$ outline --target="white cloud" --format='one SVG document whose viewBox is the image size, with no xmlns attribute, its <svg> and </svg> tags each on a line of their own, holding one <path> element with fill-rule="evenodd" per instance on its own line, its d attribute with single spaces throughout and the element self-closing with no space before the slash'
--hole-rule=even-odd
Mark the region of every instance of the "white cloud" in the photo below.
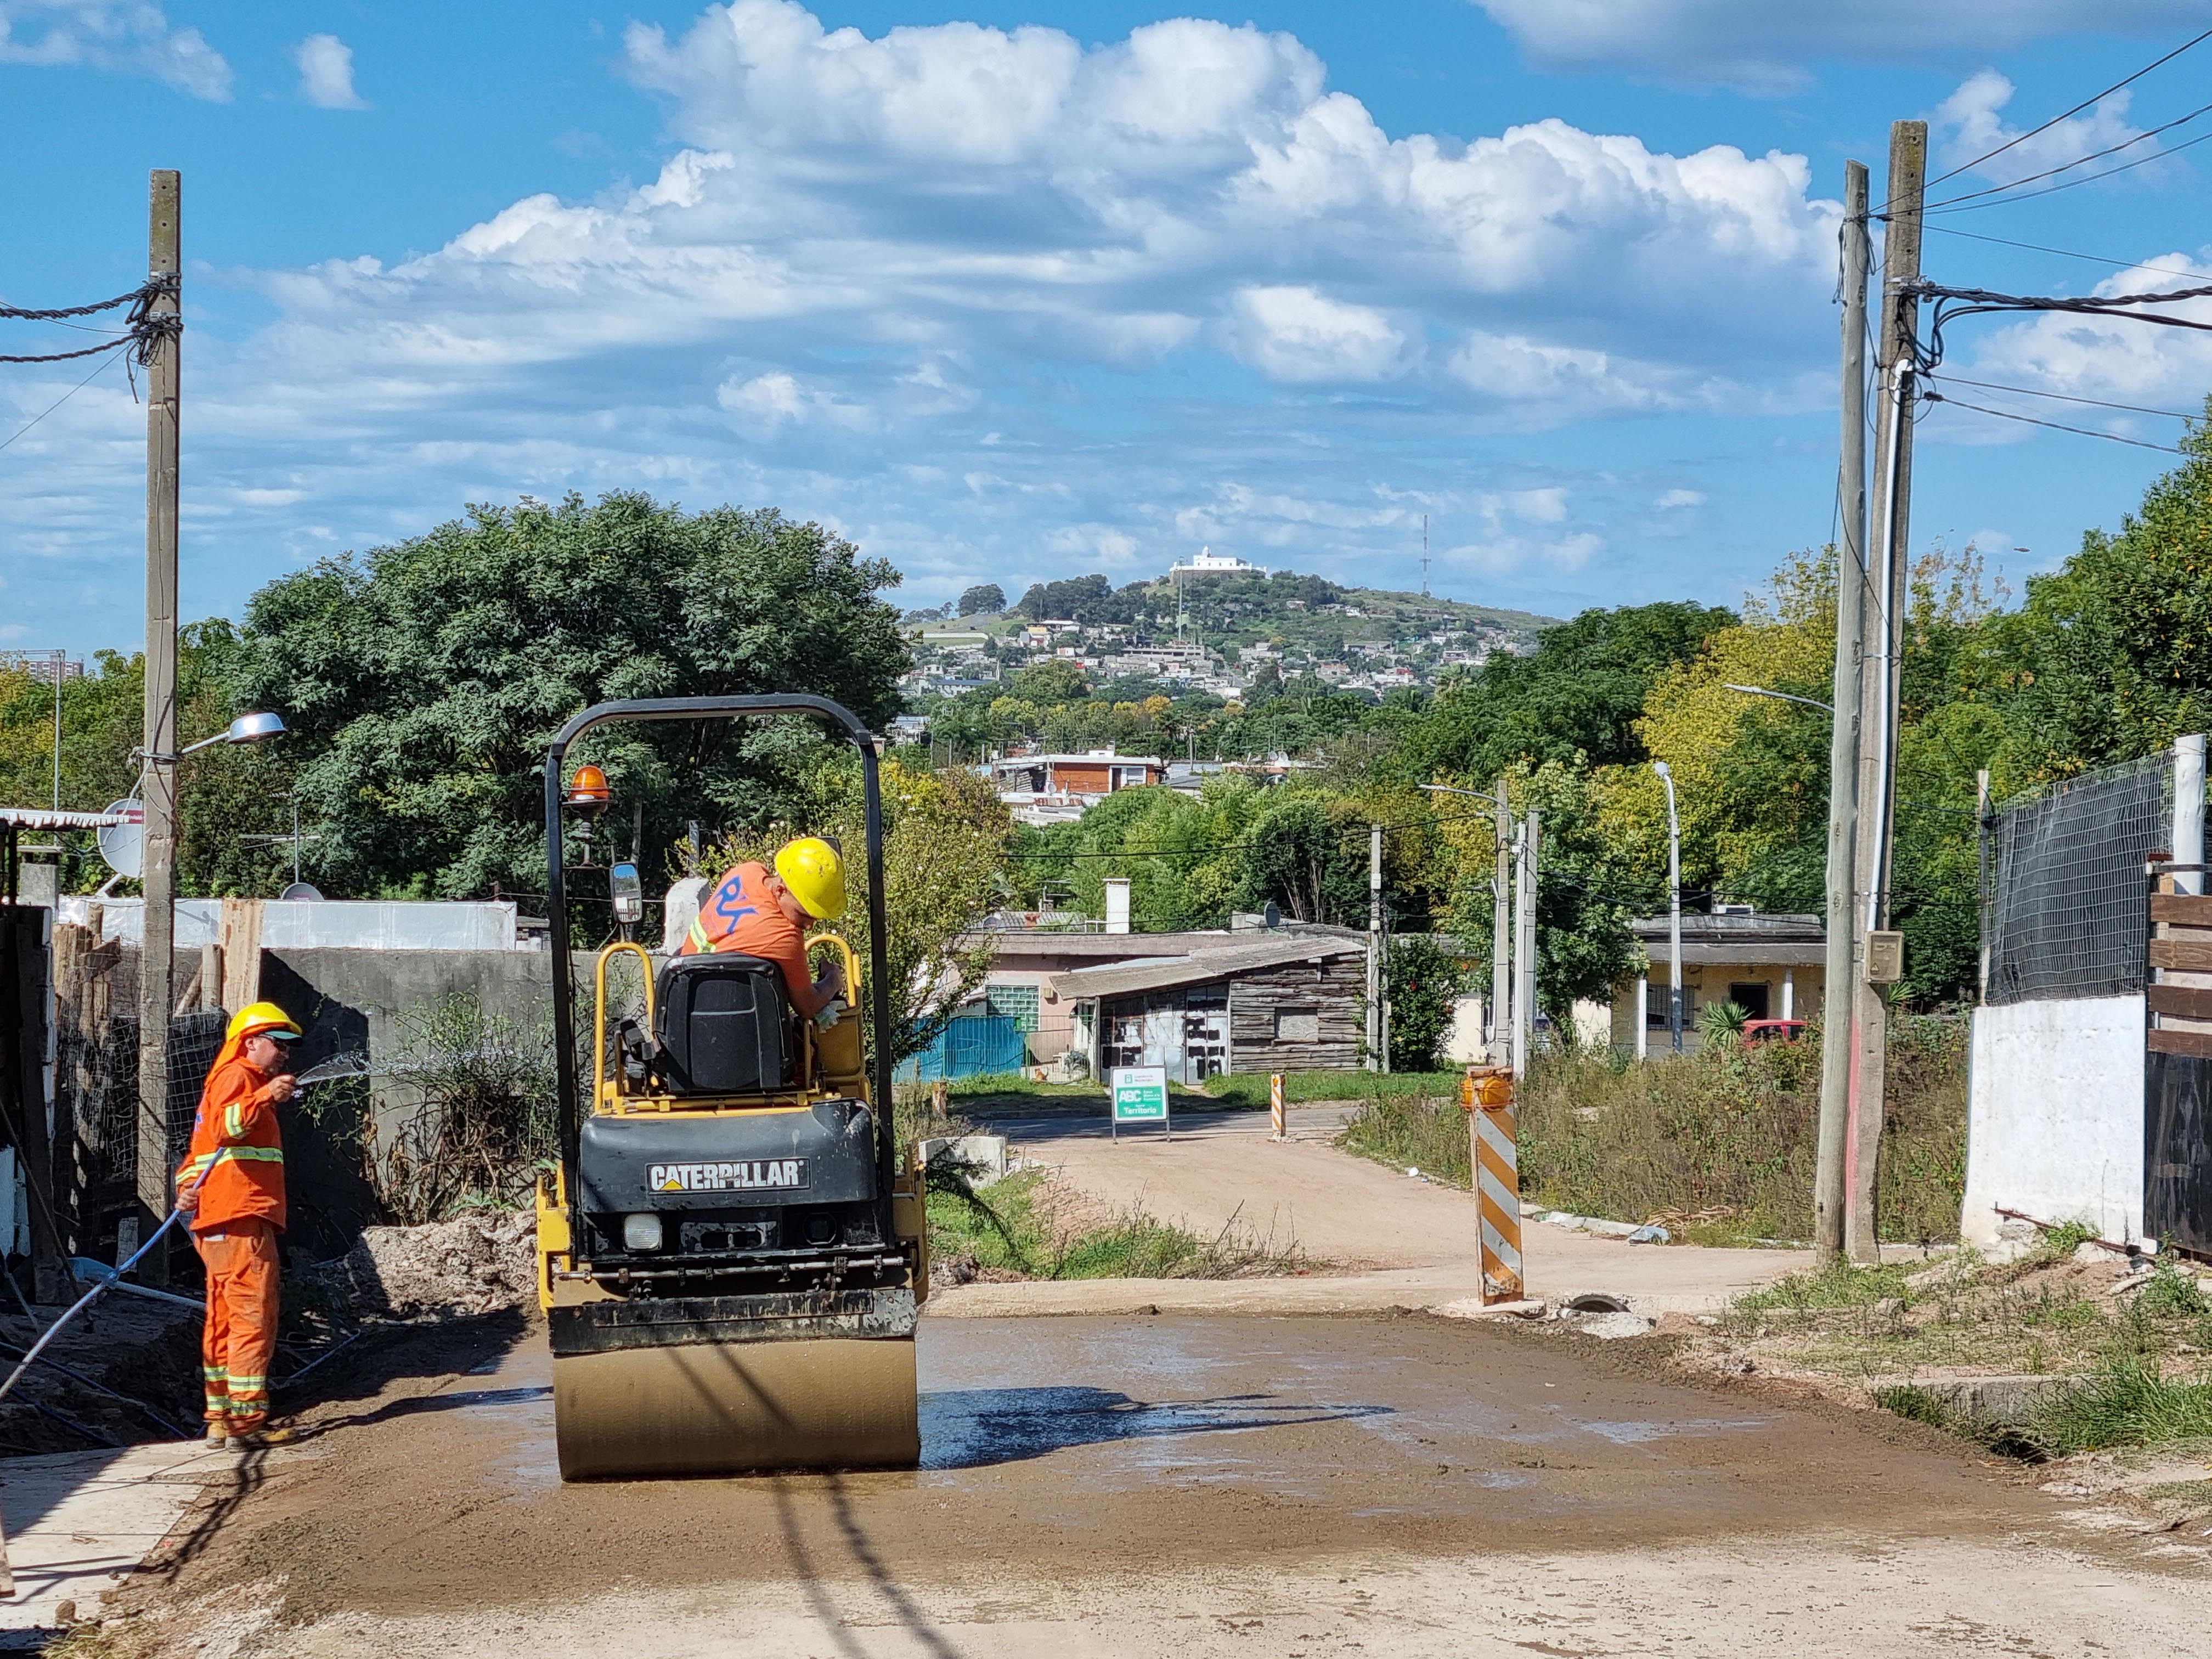
<svg viewBox="0 0 2212 1659">
<path fill-rule="evenodd" d="M 0 64 L 78 67 L 151 76 L 195 97 L 223 102 L 230 99 L 233 76 L 229 65 L 195 27 L 173 27 L 161 6 L 148 0 L 0 0 Z"/>
<path fill-rule="evenodd" d="M 1978 341 L 1971 356 L 1948 367 L 1965 378 L 2187 414 L 2201 414 L 2212 378 L 2212 333 L 2084 313 L 2052 312 L 1998 328 Z M 2164 444 L 2174 443 L 2184 428 L 2177 419 L 1944 384 L 1940 368 L 1935 390 L 1966 403 Z M 2177 252 L 2157 256 L 2098 283 L 2092 293 L 2106 296 L 2212 285 L 2212 248 L 2192 256 Z M 1937 421 L 1923 422 L 1922 435 L 1978 443 L 2022 441 L 2036 434 L 2033 427 L 1960 409 L 1936 409 Z M 2212 325 L 2212 301 L 2198 300 L 2156 307 L 2161 313 Z M 1966 324 L 1950 331 L 1950 349 L 1959 354 Z"/>
<path fill-rule="evenodd" d="M 354 86 L 353 52 L 337 35 L 317 33 L 303 39 L 295 50 L 295 60 L 300 74 L 300 96 L 319 108 L 362 111 L 371 106 L 358 95 Z"/>
<path fill-rule="evenodd" d="M 244 339 L 209 337 L 195 360 L 196 486 L 225 502 L 224 546 L 360 544 L 419 531 L 440 503 L 640 487 L 688 503 L 771 502 L 845 526 L 870 550 L 931 582 L 1025 570 L 1065 531 L 1104 569 L 1209 542 L 1366 577 L 1375 556 L 1418 545 L 1418 512 L 1473 515 L 1490 569 L 1570 568 L 1603 550 L 1605 526 L 1545 490 L 1504 488 L 1471 439 L 1615 414 L 1729 415 L 1816 405 L 1829 397 L 1836 204 L 1813 198 L 1804 157 L 1717 145 L 1685 155 L 1547 119 L 1473 139 L 1387 135 L 1291 36 L 1183 18 L 1091 46 L 1054 29 L 945 27 L 832 32 L 792 0 L 734 0 L 677 33 L 632 27 L 622 72 L 664 101 L 672 145 L 656 176 L 582 201 L 530 194 L 404 262 L 355 258 L 252 275 L 276 320 Z M 45 471 L 0 503 L 0 529 L 30 554 L 128 545 L 100 526 L 143 456 L 142 414 L 86 392 L 21 445 Z M 29 380 L 0 387 L 0 408 L 55 395 Z M 276 480 L 303 497 L 258 504 L 243 493 Z M 1407 432 L 1425 435 L 1402 469 L 1395 447 Z M 1378 496 L 1379 477 L 1421 498 Z"/>
<path fill-rule="evenodd" d="M 2079 33 L 2156 35 L 2199 28 L 2205 21 L 2200 0 L 1863 0 L 1849 6 L 1772 0 L 1474 0 L 1516 38 L 1534 61 L 1551 68 L 1613 70 L 1645 76 L 1780 91 L 1802 83 L 1808 64 L 1833 59 L 1857 61 L 1932 57 L 1963 50 L 1994 54 L 2033 41 Z"/>
<path fill-rule="evenodd" d="M 2092 110 L 2022 137 L 2023 130 L 2008 126 L 2000 114 L 2014 95 L 2014 83 L 1995 70 L 1984 70 L 1968 79 L 1935 112 L 1932 124 L 1939 135 L 1936 157 L 1938 172 L 1956 168 L 1976 158 L 1990 155 L 1972 170 L 2000 185 L 2039 174 L 2123 144 L 2141 133 L 2127 118 L 2132 94 L 2124 89 L 2100 100 Z M 2158 154 L 2156 140 L 2146 140 L 2073 172 L 2078 177 Z M 1966 187 L 1953 185 L 1945 194 L 1962 194 Z"/>
<path fill-rule="evenodd" d="M 1654 503 L 1655 507 L 1662 512 L 1698 507 L 1705 504 L 1707 498 L 1704 492 L 1683 488 L 1675 488 L 1666 490 L 1656 498 Z"/>
<path fill-rule="evenodd" d="M 1237 316 L 1227 330 L 1236 355 L 1278 381 L 1373 381 L 1391 378 L 1401 367 L 1408 342 L 1382 313 L 1369 307 L 1343 304 L 1303 286 L 1247 287 L 1234 296 Z"/>
</svg>

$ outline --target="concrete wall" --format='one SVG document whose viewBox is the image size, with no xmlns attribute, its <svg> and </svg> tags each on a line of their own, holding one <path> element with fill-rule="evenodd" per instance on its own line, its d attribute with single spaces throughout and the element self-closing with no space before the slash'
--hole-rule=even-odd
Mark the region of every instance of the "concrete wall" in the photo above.
<svg viewBox="0 0 2212 1659">
<path fill-rule="evenodd" d="M 1960 1229 L 1968 1243 L 1993 1243 L 2002 1221 L 1996 1206 L 2017 1210 L 2047 1223 L 2084 1220 L 2116 1243 L 2140 1237 L 2144 1184 L 2145 1000 L 2139 996 L 2030 1001 L 1974 1010 L 1971 1054 L 1968 1164 Z"/>
</svg>

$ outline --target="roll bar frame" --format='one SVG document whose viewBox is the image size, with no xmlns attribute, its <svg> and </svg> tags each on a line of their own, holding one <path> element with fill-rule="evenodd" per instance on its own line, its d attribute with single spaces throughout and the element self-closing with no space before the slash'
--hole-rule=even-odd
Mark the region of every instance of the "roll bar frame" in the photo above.
<svg viewBox="0 0 2212 1659">
<path fill-rule="evenodd" d="M 863 777 L 870 944 L 870 1010 L 876 1038 L 871 1068 L 876 1126 L 879 1223 L 884 1238 L 890 1237 L 890 1210 L 897 1167 L 889 1048 L 890 1028 L 878 740 L 854 714 L 835 701 L 809 694 L 619 700 L 593 705 L 568 720 L 549 746 L 544 776 L 548 884 L 548 917 L 552 974 L 560 1153 L 567 1180 L 572 1237 L 580 1239 L 580 1182 L 575 1178 L 583 1106 L 574 1042 L 574 1011 L 562 828 L 565 757 L 574 740 L 598 726 L 619 722 L 805 715 L 830 726 L 851 743 L 860 756 Z"/>
</svg>

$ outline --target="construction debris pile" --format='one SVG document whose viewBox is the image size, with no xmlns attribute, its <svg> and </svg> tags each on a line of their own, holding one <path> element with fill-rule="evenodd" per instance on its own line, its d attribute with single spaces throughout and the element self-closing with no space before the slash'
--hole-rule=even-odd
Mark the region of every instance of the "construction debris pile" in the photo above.
<svg viewBox="0 0 2212 1659">
<path fill-rule="evenodd" d="M 535 1306 L 534 1218 L 529 1211 L 476 1211 L 450 1221 L 413 1226 L 370 1226 L 347 1255 L 318 1270 L 356 1313 L 401 1317 L 454 1317 Z"/>
</svg>

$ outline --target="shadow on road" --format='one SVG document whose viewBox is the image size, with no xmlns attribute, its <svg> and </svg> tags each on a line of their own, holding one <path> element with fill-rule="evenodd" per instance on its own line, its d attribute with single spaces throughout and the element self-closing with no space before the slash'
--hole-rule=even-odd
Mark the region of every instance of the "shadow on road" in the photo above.
<svg viewBox="0 0 2212 1659">
<path fill-rule="evenodd" d="M 980 1468 L 1034 1458 L 1075 1447 L 1164 1437 L 1320 1424 L 1386 1414 L 1393 1408 L 1381 1406 L 1321 1406 L 1285 1403 L 1268 1395 L 1237 1395 L 1194 1401 L 1144 1402 L 1116 1391 L 1082 1387 L 1037 1387 L 925 1393 L 921 1402 L 924 1468 L 936 1471 Z"/>
</svg>

